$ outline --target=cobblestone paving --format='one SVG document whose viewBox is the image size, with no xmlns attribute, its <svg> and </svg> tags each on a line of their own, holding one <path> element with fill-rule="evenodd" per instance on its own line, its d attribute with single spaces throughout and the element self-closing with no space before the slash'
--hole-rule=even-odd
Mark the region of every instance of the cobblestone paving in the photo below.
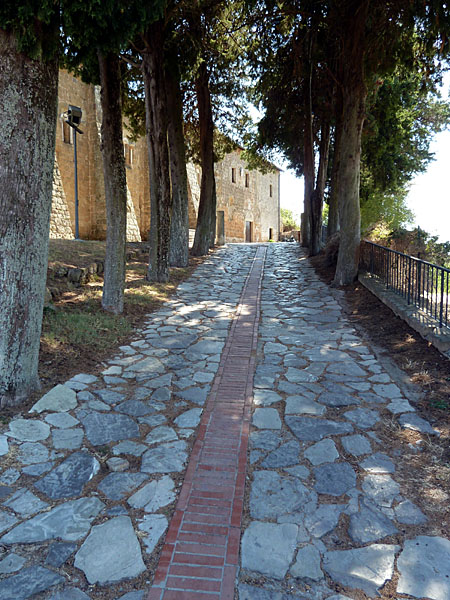
<svg viewBox="0 0 450 600">
<path fill-rule="evenodd" d="M 295 244 L 268 244 L 265 264 L 249 455 L 251 475 L 248 479 L 249 516 L 241 537 L 241 565 L 236 591 L 239 600 L 335 600 L 376 598 L 384 584 L 394 578 L 398 598 L 445 600 L 450 598 L 450 540 L 426 534 L 427 518 L 403 493 L 396 476 L 396 457 L 387 454 L 375 432 L 387 413 L 402 426 L 433 436 L 437 433 L 416 414 L 412 404 L 343 317 L 335 293 L 319 281 Z M 131 344 L 105 364 L 101 379 L 82 373 L 43 396 L 30 414 L 19 415 L 0 433 L 0 600 L 96 600 L 142 600 L 148 596 L 156 552 L 163 540 L 193 442 L 218 368 L 238 302 L 257 248 L 251 245 L 230 245 L 206 260 L 163 309 L 149 316 Z M 208 599 L 211 595 L 199 591 L 170 597 Z M 210 540 L 208 554 L 213 554 L 222 542 Z"/>
</svg>

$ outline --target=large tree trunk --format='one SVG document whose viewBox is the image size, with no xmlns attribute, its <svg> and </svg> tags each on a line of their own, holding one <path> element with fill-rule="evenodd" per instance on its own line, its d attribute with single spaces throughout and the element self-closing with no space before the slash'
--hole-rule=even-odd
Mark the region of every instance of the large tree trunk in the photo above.
<svg viewBox="0 0 450 600">
<path fill-rule="evenodd" d="M 150 176 L 151 211 L 149 268 L 147 277 L 149 281 L 167 282 L 169 277 L 170 220 L 172 208 L 172 197 L 170 187 L 170 179 L 169 156 L 167 138 L 167 130 L 168 126 L 166 92 L 164 72 L 164 25 L 162 19 L 150 25 L 144 37 L 145 48 L 142 52 L 146 108 L 146 124 L 149 156 Z"/>
<path fill-rule="evenodd" d="M 310 212 L 310 255 L 315 256 L 320 253 L 321 247 L 322 221 L 322 213 L 324 192 L 326 181 L 328 162 L 330 135 L 330 123 L 326 121 L 322 123 L 319 156 L 320 154 L 317 178 L 316 187 L 311 195 Z"/>
<path fill-rule="evenodd" d="M 119 62 L 119 56 L 112 54 L 103 55 L 100 51 L 98 55 L 101 87 L 102 123 L 102 151 L 107 220 L 107 226 L 106 249 L 102 305 L 105 310 L 118 314 L 123 312 L 126 259 L 126 236 L 127 194 L 126 171 L 123 147 L 121 93 L 121 82 Z"/>
<path fill-rule="evenodd" d="M 307 58 L 305 65 L 306 70 L 304 78 L 304 121 L 303 144 L 303 160 L 304 190 L 304 220 L 302 224 L 301 234 L 302 246 L 311 249 L 311 206 L 313 199 L 315 172 L 314 142 L 313 135 L 312 93 L 312 37 L 311 32 L 306 36 L 305 43 L 305 51 Z"/>
<path fill-rule="evenodd" d="M 0 120 L 0 406 L 19 404 L 39 387 L 38 370 L 38 358 L 47 268 L 57 108 L 58 61 L 45 62 L 39 59 L 33 60 L 18 51 L 15 36 L 0 29 L 0 96 L 2 100 L 2 116 Z"/>
<path fill-rule="evenodd" d="M 339 215 L 341 227 L 339 253 L 334 281 L 334 285 L 347 285 L 353 282 L 357 276 L 359 261 L 360 233 L 360 209 L 359 198 L 360 176 L 361 136 L 365 113 L 366 90 L 364 72 L 365 41 L 364 37 L 368 8 L 368 1 L 356 0 L 348 4 L 348 12 L 343 21 L 342 38 L 341 66 L 339 75 L 340 89 L 342 96 L 342 128 L 338 160 L 337 187 L 339 202 Z"/>
<path fill-rule="evenodd" d="M 168 135 L 170 164 L 171 186 L 173 202 L 171 222 L 170 249 L 170 266 L 183 267 L 188 266 L 189 256 L 189 227 L 188 204 L 188 183 L 186 167 L 186 158 L 183 125 L 183 111 L 178 66 L 174 61 L 165 70 L 168 110 Z"/>
<path fill-rule="evenodd" d="M 200 132 L 200 154 L 202 171 L 200 193 L 200 198 L 197 224 L 192 252 L 194 256 L 206 255 L 215 236 L 215 216 L 216 194 L 215 188 L 214 165 L 213 137 L 214 129 L 212 114 L 211 100 L 209 88 L 209 75 L 204 61 L 200 66 L 196 84 L 196 93 L 198 105 Z"/>
<path fill-rule="evenodd" d="M 329 239 L 340 230 L 337 182 L 337 176 L 339 169 L 339 160 L 341 156 L 340 149 L 340 145 L 342 126 L 341 122 L 337 122 L 335 127 L 333 151 L 333 158 L 331 178 L 330 189 L 327 234 L 327 239 Z"/>
</svg>

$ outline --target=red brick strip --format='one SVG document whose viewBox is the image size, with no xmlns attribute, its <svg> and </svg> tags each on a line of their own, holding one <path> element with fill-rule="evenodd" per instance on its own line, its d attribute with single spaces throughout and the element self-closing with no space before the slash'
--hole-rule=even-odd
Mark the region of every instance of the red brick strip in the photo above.
<svg viewBox="0 0 450 600">
<path fill-rule="evenodd" d="M 241 296 L 239 305 L 221 356 L 220 364 L 204 409 L 176 508 L 168 529 L 164 545 L 147 600 L 233 600 L 238 564 L 250 418 L 260 307 L 261 285 L 266 248 L 260 245 L 257 250 Z"/>
</svg>

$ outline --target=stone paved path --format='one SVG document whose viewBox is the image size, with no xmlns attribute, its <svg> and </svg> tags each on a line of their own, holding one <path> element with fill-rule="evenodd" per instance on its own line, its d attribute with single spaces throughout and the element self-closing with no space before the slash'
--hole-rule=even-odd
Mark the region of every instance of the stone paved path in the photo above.
<svg viewBox="0 0 450 600">
<path fill-rule="evenodd" d="M 30 415 L 17 416 L 0 435 L 0 600 L 35 598 L 41 600 L 126 600 L 238 598 L 242 600 L 335 600 L 375 598 L 386 583 L 392 598 L 450 599 L 450 541 L 429 531 L 426 512 L 409 501 L 396 478 L 396 456 L 388 455 L 381 441 L 380 429 L 387 414 L 402 427 L 436 436 L 429 424 L 419 418 L 408 399 L 344 318 L 334 292 L 320 282 L 295 244 L 229 245 L 208 258 L 165 307 L 148 318 L 132 343 L 106 364 L 101 378 L 81 374 L 43 396 Z M 258 311 L 259 279 L 266 251 L 261 292 L 261 320 Z M 250 452 L 246 480 L 244 472 L 247 438 Z M 150 589 L 160 547 L 165 545 Z M 251 387 L 255 357 L 257 361 L 252 398 Z M 243 498 L 246 510 L 241 524 Z"/>
</svg>

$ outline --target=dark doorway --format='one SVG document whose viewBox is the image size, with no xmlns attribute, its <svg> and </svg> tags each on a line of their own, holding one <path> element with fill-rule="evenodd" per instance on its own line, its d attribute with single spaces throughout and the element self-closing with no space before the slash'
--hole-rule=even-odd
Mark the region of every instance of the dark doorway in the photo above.
<svg viewBox="0 0 450 600">
<path fill-rule="evenodd" d="M 245 223 L 245 241 L 248 242 L 252 242 L 253 234 L 253 222 L 247 221 Z"/>
<path fill-rule="evenodd" d="M 224 245 L 225 243 L 225 232 L 224 215 L 224 211 L 217 211 L 216 224 L 216 229 L 217 245 Z"/>
<path fill-rule="evenodd" d="M 273 229 L 271 228 L 269 228 L 269 240 L 273 240 Z"/>
</svg>

